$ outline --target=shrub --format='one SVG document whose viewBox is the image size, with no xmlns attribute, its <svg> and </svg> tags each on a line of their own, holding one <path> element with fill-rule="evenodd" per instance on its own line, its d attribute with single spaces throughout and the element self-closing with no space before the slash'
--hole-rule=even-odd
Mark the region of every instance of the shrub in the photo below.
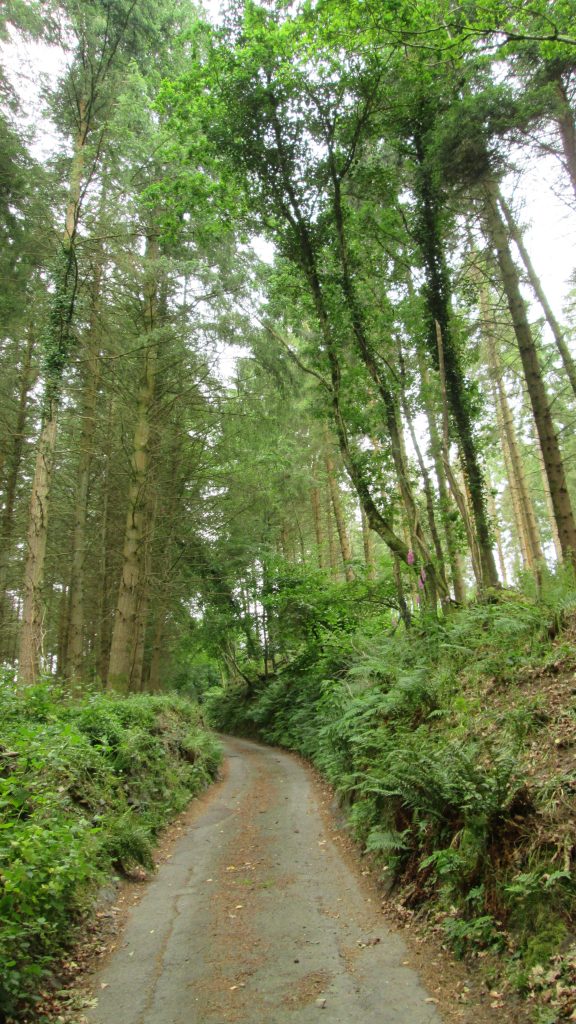
<svg viewBox="0 0 576 1024">
<path fill-rule="evenodd" d="M 159 828 L 216 774 L 220 758 L 219 745 L 203 726 L 198 707 L 180 697 L 91 695 L 79 702 L 67 702 L 61 689 L 50 684 L 32 687 L 19 694 L 10 679 L 0 680 L 0 715 L 4 724 L 0 764 L 0 1017 L 12 1014 L 37 991 L 54 956 L 65 947 L 102 881 L 113 869 L 126 871 L 138 864 L 151 869 L 153 840 Z"/>
</svg>

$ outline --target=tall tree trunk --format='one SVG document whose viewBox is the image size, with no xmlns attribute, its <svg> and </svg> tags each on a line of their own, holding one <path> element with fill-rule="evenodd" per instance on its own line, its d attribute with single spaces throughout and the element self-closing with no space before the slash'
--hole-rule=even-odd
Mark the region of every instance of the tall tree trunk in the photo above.
<svg viewBox="0 0 576 1024">
<path fill-rule="evenodd" d="M 364 556 L 367 572 L 367 576 L 369 580 L 376 580 L 376 568 L 374 556 L 374 544 L 367 518 L 363 508 L 361 508 L 361 521 L 363 545 Z"/>
<path fill-rule="evenodd" d="M 86 538 L 86 526 L 88 510 L 88 498 L 100 375 L 100 299 L 102 268 L 99 261 L 95 267 L 92 287 L 91 320 L 86 347 L 86 369 L 82 392 L 80 448 L 76 487 L 72 547 L 72 566 L 70 584 L 68 638 L 66 652 L 66 673 L 72 680 L 77 681 L 81 678 L 84 652 L 84 609 Z"/>
<path fill-rule="evenodd" d="M 442 455 L 443 468 L 450 487 L 451 494 L 459 511 L 465 530 L 474 573 L 480 589 L 485 578 L 482 562 L 482 558 L 477 534 L 474 529 L 470 511 L 470 494 L 465 473 L 462 488 L 452 468 L 450 460 L 449 414 L 444 361 L 443 340 L 440 325 L 436 322 L 439 368 L 439 373 L 441 385 L 443 410 Z"/>
<path fill-rule="evenodd" d="M 499 582 L 493 551 L 485 498 L 485 483 L 476 443 L 468 396 L 468 386 L 461 364 L 459 352 L 453 336 L 450 297 L 450 284 L 444 251 L 440 218 L 440 202 L 435 184 L 427 164 L 423 139 L 425 130 L 421 127 L 415 135 L 415 147 L 419 165 L 417 185 L 420 219 L 419 239 L 422 250 L 427 283 L 426 296 L 429 318 L 428 344 L 433 365 L 439 368 L 439 355 L 438 336 L 441 335 L 444 370 L 444 389 L 456 435 L 464 472 L 471 498 L 478 556 L 477 561 L 481 574 L 479 587 L 496 587 Z M 423 120 L 430 116 L 423 104 Z"/>
<path fill-rule="evenodd" d="M 457 505 L 451 498 L 443 458 L 443 447 L 436 419 L 436 412 L 431 396 L 429 376 L 421 351 L 418 351 L 418 359 L 422 386 L 421 395 L 423 399 L 430 440 L 430 454 L 433 461 L 438 491 L 440 507 L 455 600 L 459 605 L 466 601 L 466 590 L 463 576 L 462 563 L 454 526 L 454 518 L 458 513 Z M 448 452 L 446 458 L 450 457 Z"/>
<path fill-rule="evenodd" d="M 386 432 L 402 499 L 410 527 L 411 547 L 423 561 L 429 577 L 429 589 L 438 590 L 444 598 L 448 593 L 445 579 L 437 573 L 420 520 L 419 510 L 413 492 L 407 464 L 397 403 L 369 340 L 364 314 L 359 301 L 350 264 L 345 232 L 345 222 L 342 200 L 340 179 L 336 171 L 335 161 L 331 152 L 330 161 L 334 194 L 333 205 L 338 241 L 338 248 L 341 270 L 341 286 L 349 314 L 358 353 L 374 384 L 383 406 Z"/>
<path fill-rule="evenodd" d="M 42 596 L 48 525 L 48 518 L 59 410 L 62 393 L 64 372 L 69 360 L 72 325 L 76 298 L 77 276 L 75 245 L 80 207 L 81 187 L 84 165 L 84 156 L 89 124 L 86 103 L 79 101 L 80 122 L 72 162 L 68 203 L 66 209 L 64 233 L 51 308 L 49 329 L 44 353 L 45 383 L 43 418 L 32 485 L 24 572 L 22 625 L 20 639 L 18 675 L 20 683 L 31 684 L 38 680 L 43 643 L 42 633 L 44 614 Z"/>
<path fill-rule="evenodd" d="M 327 431 L 325 431 L 324 446 L 324 456 L 332 506 L 336 523 L 346 581 L 351 582 L 355 578 L 352 564 L 352 556 L 338 482 L 336 476 L 335 465 L 330 450 L 330 441 Z"/>
<path fill-rule="evenodd" d="M 560 70 L 553 77 L 558 105 L 558 111 L 556 118 L 560 134 L 566 169 L 575 195 L 576 197 L 576 123 L 566 88 Z"/>
<path fill-rule="evenodd" d="M 534 573 L 543 559 L 535 513 L 531 497 L 528 488 L 522 459 L 518 444 L 512 413 L 504 385 L 503 374 L 497 342 L 492 329 L 492 313 L 485 283 L 480 288 L 480 307 L 482 315 L 482 332 L 485 342 L 488 367 L 492 384 L 502 442 L 509 469 L 508 475 L 514 505 L 520 518 L 519 525 L 519 532 L 524 542 L 523 557 L 526 567 Z"/>
<path fill-rule="evenodd" d="M 158 245 L 155 237 L 149 234 L 146 245 L 144 294 L 145 314 L 145 335 L 148 340 L 145 350 L 143 370 L 138 397 L 136 425 L 133 438 L 129 492 L 122 560 L 121 577 L 114 621 L 108 671 L 108 687 L 126 692 L 133 687 L 134 657 L 139 625 L 138 605 L 141 592 L 148 509 L 147 493 L 150 464 L 149 442 L 151 425 L 151 416 L 156 397 L 158 352 L 156 341 L 150 338 L 157 326 L 158 314 L 158 294 L 157 273 Z"/>
<path fill-rule="evenodd" d="M 111 462 L 114 445 L 115 399 L 110 399 L 106 418 L 105 447 L 103 452 L 104 472 L 102 491 L 101 530 L 99 540 L 98 598 L 97 669 L 99 678 L 103 684 L 107 678 L 112 628 L 112 605 L 110 559 L 110 540 L 113 508 L 111 490 Z"/>
<path fill-rule="evenodd" d="M 512 509 L 512 527 L 517 539 L 523 566 L 528 569 L 532 569 L 532 564 L 530 548 L 526 534 L 525 519 L 522 513 L 521 503 L 518 491 L 517 480 L 511 455 L 509 443 L 502 410 L 496 392 L 494 396 L 496 405 L 496 418 L 501 441 L 503 459 Z"/>
<path fill-rule="evenodd" d="M 318 565 L 320 569 L 324 568 L 324 541 L 320 502 L 320 491 L 318 485 L 315 484 L 311 489 L 311 500 L 317 555 Z"/>
<path fill-rule="evenodd" d="M 545 464 L 538 436 L 534 438 L 540 470 L 545 499 L 552 539 L 556 556 L 558 562 L 562 562 L 562 549 L 553 507 Z"/>
<path fill-rule="evenodd" d="M 531 287 L 541 306 L 551 330 L 574 395 L 576 396 L 576 364 L 569 350 L 561 327 L 553 312 L 525 245 L 521 232 L 506 201 L 500 193 L 499 202 L 504 215 L 510 236 L 515 243 L 522 259 Z"/>
<path fill-rule="evenodd" d="M 449 591 L 445 569 L 445 557 L 436 521 L 434 492 L 430 475 L 422 454 L 414 426 L 406 394 L 406 377 L 404 356 L 400 345 L 399 348 L 400 382 L 401 401 L 405 419 L 408 427 L 411 440 L 417 459 L 423 483 L 426 505 L 428 524 L 438 564 L 438 573 L 443 583 L 444 601 L 449 598 Z"/>
<path fill-rule="evenodd" d="M 52 414 L 42 428 L 38 444 L 29 515 L 27 538 L 27 551 L 24 574 L 22 622 L 20 640 L 18 676 L 21 683 L 30 684 L 37 682 L 40 670 L 40 661 L 43 650 L 43 632 L 44 612 L 42 595 L 47 538 L 48 510 L 53 467 L 57 425 L 56 415 Z"/>
<path fill-rule="evenodd" d="M 494 498 L 490 488 L 490 482 L 487 478 L 488 488 L 487 496 L 488 500 L 489 513 L 494 526 L 493 526 L 501 578 L 505 587 L 508 583 L 506 566 L 502 541 L 501 531 L 499 525 L 498 514 Z"/>
<path fill-rule="evenodd" d="M 35 339 L 33 332 L 29 330 L 23 359 L 18 398 L 18 405 L 16 419 L 9 449 L 6 455 L 6 479 L 4 491 L 4 504 L 0 520 L 0 628 L 4 632 L 5 623 L 11 616 L 11 607 L 6 596 L 9 561 L 15 522 L 16 498 L 24 449 L 26 425 L 30 396 L 37 373 L 33 367 L 33 358 Z M 5 656 L 3 642 L 0 649 L 0 655 Z"/>
<path fill-rule="evenodd" d="M 369 483 L 357 452 L 350 440 L 341 405 L 341 370 L 339 350 L 325 299 L 322 281 L 317 263 L 315 243 L 302 209 L 289 172 L 290 160 L 284 145 L 282 127 L 275 113 L 272 118 L 272 125 L 278 150 L 283 186 L 288 197 L 285 212 L 285 218 L 294 234 L 294 240 L 297 247 L 297 261 L 304 273 L 308 284 L 329 366 L 330 381 L 326 382 L 334 426 L 344 465 L 355 488 L 370 525 L 394 553 L 407 564 L 409 551 L 402 539 L 397 536 L 389 520 L 378 508 L 372 496 Z"/>
<path fill-rule="evenodd" d="M 485 215 L 488 232 L 496 253 L 523 367 L 526 383 L 544 459 L 553 507 L 564 558 L 576 564 L 576 523 L 568 490 L 564 465 L 552 417 L 534 338 L 528 321 L 525 304 L 521 294 L 519 277 L 508 243 L 506 228 L 498 204 L 499 194 L 496 182 L 491 180 L 485 183 Z"/>
<path fill-rule="evenodd" d="M 326 493 L 325 512 L 326 530 L 328 543 L 329 561 L 332 576 L 336 577 L 339 572 L 338 554 L 335 540 L 334 521 L 329 482 L 327 478 L 326 483 Z"/>
</svg>

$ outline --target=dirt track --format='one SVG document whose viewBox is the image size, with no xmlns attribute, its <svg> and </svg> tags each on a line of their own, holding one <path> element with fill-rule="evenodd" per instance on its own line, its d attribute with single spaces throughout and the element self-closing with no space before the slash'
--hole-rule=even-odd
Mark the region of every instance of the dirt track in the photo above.
<svg viewBox="0 0 576 1024">
<path fill-rule="evenodd" d="M 306 770 L 294 757 L 240 739 L 226 741 L 228 774 L 197 807 L 191 823 L 129 917 L 119 949 L 95 978 L 94 989 L 99 1004 L 87 1015 L 91 1024 L 323 1024 L 440 1024 L 439 1013 L 413 970 L 401 963 L 408 956 L 400 938 L 389 932 L 353 867 L 345 861 L 322 821 L 316 792 Z"/>
</svg>

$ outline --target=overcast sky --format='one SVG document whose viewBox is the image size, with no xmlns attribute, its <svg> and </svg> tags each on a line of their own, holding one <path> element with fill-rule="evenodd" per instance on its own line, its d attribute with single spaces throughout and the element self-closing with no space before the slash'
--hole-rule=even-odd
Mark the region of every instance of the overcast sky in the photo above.
<svg viewBox="0 0 576 1024">
<path fill-rule="evenodd" d="M 553 308 L 561 312 L 567 297 L 570 278 L 575 270 L 574 241 L 576 230 L 576 211 L 559 197 L 559 170 L 557 162 L 553 159 L 524 159 L 523 173 L 518 184 L 518 177 L 509 176 L 503 187 L 516 206 L 523 206 L 521 220 L 526 228 L 526 242 L 536 269 L 540 276 Z M 1 59 L 22 99 L 28 122 L 36 131 L 35 156 L 48 155 L 63 144 L 52 124 L 43 116 L 39 96 L 39 82 L 41 77 L 53 83 L 64 69 L 64 57 L 59 49 L 41 44 L 20 44 L 16 46 L 0 45 Z M 219 0 L 204 0 L 204 6 L 212 19 L 217 20 L 220 5 Z"/>
</svg>

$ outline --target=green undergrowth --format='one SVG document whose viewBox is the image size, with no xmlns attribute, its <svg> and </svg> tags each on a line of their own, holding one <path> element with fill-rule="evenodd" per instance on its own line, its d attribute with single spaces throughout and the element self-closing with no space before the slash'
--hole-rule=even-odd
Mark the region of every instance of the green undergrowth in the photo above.
<svg viewBox="0 0 576 1024">
<path fill-rule="evenodd" d="M 390 627 L 389 617 L 375 614 L 349 629 L 326 630 L 313 642 L 307 632 L 290 665 L 250 689 L 238 685 L 210 690 L 205 696 L 210 721 L 220 729 L 259 735 L 264 741 L 293 749 L 310 759 L 333 785 L 348 814 L 351 827 L 389 887 L 392 899 L 425 916 L 459 956 L 503 960 L 510 983 L 522 991 L 533 990 L 534 973 L 570 944 L 575 918 L 573 862 L 576 779 L 576 658 L 573 629 L 576 596 L 571 580 L 548 578 L 541 593 L 505 592 L 451 613 L 441 621 L 418 621 L 410 631 Z"/>
<path fill-rule="evenodd" d="M 204 725 L 197 704 L 175 696 L 138 695 L 125 698 L 94 694 L 73 703 L 55 686 L 47 684 L 18 691 L 10 679 L 0 680 L 0 719 L 2 723 L 0 757 L 0 1019 L 9 1019 L 32 1001 L 48 979 L 51 961 L 66 948 L 101 886 L 113 872 L 127 872 L 138 864 L 151 869 L 153 843 L 160 829 L 188 803 L 216 774 L 221 757 L 218 744 Z"/>
</svg>

